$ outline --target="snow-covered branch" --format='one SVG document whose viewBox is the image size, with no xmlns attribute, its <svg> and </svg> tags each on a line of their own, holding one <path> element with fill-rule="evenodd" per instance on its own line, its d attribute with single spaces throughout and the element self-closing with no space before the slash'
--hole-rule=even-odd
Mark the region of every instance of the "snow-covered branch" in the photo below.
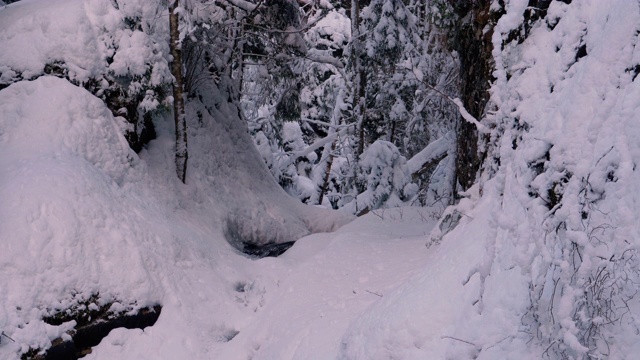
<svg viewBox="0 0 640 360">
<path fill-rule="evenodd" d="M 223 0 L 226 2 L 230 4 L 247 12 L 251 12 L 255 10 L 257 7 L 257 5 L 249 2 L 245 0 Z"/>
<path fill-rule="evenodd" d="M 290 156 L 284 167 L 285 167 L 291 164 L 297 159 L 301 157 L 305 156 L 311 153 L 320 148 L 332 143 L 338 137 L 346 135 L 348 131 L 348 127 L 346 127 L 341 130 L 316 141 L 303 150 L 288 153 Z"/>
<path fill-rule="evenodd" d="M 314 62 L 327 64 L 332 65 L 337 68 L 339 69 L 343 69 L 344 67 L 343 63 L 338 59 L 331 56 L 322 55 L 311 53 L 310 53 L 305 57 L 309 60 Z"/>
<path fill-rule="evenodd" d="M 440 95 L 445 99 L 457 106 L 460 113 L 464 120 L 476 126 L 477 130 L 481 133 L 489 133 L 489 129 L 481 123 L 467 111 L 462 102 L 459 98 L 452 98 L 446 94 L 424 80 L 422 73 L 418 71 L 414 66 L 410 70 L 412 71 L 417 81 L 421 82 L 423 84 L 433 91 Z"/>
<path fill-rule="evenodd" d="M 451 133 L 448 133 L 440 138 L 432 142 L 421 151 L 407 161 L 407 165 L 411 174 L 415 174 L 421 171 L 421 169 L 425 167 L 425 165 L 438 159 L 442 159 L 446 155 L 452 144 Z"/>
<path fill-rule="evenodd" d="M 457 107 L 462 117 L 468 122 L 476 126 L 477 130 L 481 133 L 489 133 L 489 129 L 484 125 L 482 124 L 474 117 L 468 112 L 462 103 L 462 101 L 458 98 L 453 99 L 449 98 Z"/>
</svg>

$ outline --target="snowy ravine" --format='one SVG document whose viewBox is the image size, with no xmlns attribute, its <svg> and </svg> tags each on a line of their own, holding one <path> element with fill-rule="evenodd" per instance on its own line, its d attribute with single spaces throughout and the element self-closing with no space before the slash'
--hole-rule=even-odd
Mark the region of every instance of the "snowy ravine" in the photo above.
<svg viewBox="0 0 640 360">
<path fill-rule="evenodd" d="M 216 111 L 194 102 L 187 111 L 204 113 L 203 117 L 190 116 L 190 170 L 186 186 L 175 179 L 172 130 L 169 120 L 158 119 L 158 138 L 136 155 L 122 136 L 123 120 L 115 118 L 99 98 L 63 79 L 44 75 L 33 81 L 17 81 L 0 91 L 0 332 L 0 359 L 17 359 L 30 348 L 47 349 L 55 338 L 65 338 L 74 324 L 48 325 L 41 319 L 96 295 L 116 311 L 132 311 L 161 303 L 163 310 L 156 324 L 143 330 L 115 329 L 85 359 L 219 359 L 223 360 L 428 359 L 634 359 L 640 352 L 639 237 L 640 185 L 637 164 L 640 160 L 640 52 L 636 47 L 640 30 L 640 3 L 630 0 L 590 0 L 552 1 L 543 18 L 521 27 L 529 0 L 509 0 L 493 32 L 495 70 L 488 115 L 480 121 L 491 131 L 484 144 L 487 155 L 478 183 L 437 223 L 427 207 L 374 211 L 332 232 L 304 236 L 281 257 L 255 260 L 243 256 L 224 239 L 234 215 L 259 220 L 266 213 L 265 228 L 291 223 L 285 237 L 306 235 L 311 230 L 335 228 L 347 219 L 326 211 L 316 224 L 303 223 L 296 213 L 313 212 L 273 189 L 273 178 L 254 179 L 250 169 L 266 170 L 253 149 L 238 153 L 226 145 L 249 137 L 235 125 L 237 110 L 215 89 L 210 90 Z M 111 4 L 108 0 L 24 0 L 13 4 L 11 21 L 0 16 L 0 45 L 13 49 L 26 43 L 24 62 L 0 48 L 0 70 L 8 79 L 15 67 L 26 78 L 39 74 L 47 61 L 64 59 L 78 82 L 105 71 L 93 32 Z M 257 200 L 243 191 L 252 186 L 270 191 Z M 220 180 L 226 171 L 233 172 L 235 179 Z M 236 154 L 243 166 L 233 167 Z"/>
<path fill-rule="evenodd" d="M 366 314 L 370 305 L 391 300 L 407 291 L 397 287 L 419 270 L 433 266 L 444 271 L 433 287 L 455 282 L 465 270 L 450 271 L 462 253 L 472 260 L 478 247 L 458 248 L 459 242 L 447 243 L 447 247 L 427 249 L 424 245 L 434 221 L 427 208 L 409 208 L 374 212 L 332 233 L 313 235 L 299 240 L 288 252 L 276 259 L 251 260 L 237 253 L 224 239 L 220 224 L 211 221 L 226 205 L 213 203 L 198 189 L 181 186 L 172 174 L 171 132 L 160 131 L 158 138 L 139 157 L 129 149 L 110 113 L 97 98 L 61 79 L 45 76 L 33 81 L 14 84 L 0 92 L 2 168 L 0 180 L 2 237 L 0 322 L 2 330 L 16 342 L 4 339 L 0 347 L 0 358 L 16 358 L 29 347 L 44 348 L 75 324 L 69 322 L 58 327 L 47 325 L 40 318 L 98 293 L 104 301 L 117 300 L 115 309 L 136 302 L 136 308 L 162 303 L 163 309 L 157 324 L 144 330 L 115 329 L 86 359 L 319 359 L 334 358 L 341 348 L 343 334 L 360 314 Z M 440 299 L 445 320 L 454 313 L 457 302 Z M 391 350 L 404 354 L 413 334 L 399 333 L 404 345 Z M 420 295 L 403 312 L 428 304 Z M 434 269 L 412 280 L 420 282 L 438 270 Z M 429 329 L 439 331 L 440 326 L 414 329 L 418 335 Z M 382 319 L 395 316 L 387 310 Z M 454 291 L 468 291 L 458 285 Z"/>
</svg>

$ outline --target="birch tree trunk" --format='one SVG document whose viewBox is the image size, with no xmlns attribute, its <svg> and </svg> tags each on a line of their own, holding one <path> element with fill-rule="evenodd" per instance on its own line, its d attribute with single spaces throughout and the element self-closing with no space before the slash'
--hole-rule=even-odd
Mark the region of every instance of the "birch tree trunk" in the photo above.
<svg viewBox="0 0 640 360">
<path fill-rule="evenodd" d="M 178 178 L 185 184 L 188 157 L 187 136 L 187 130 L 183 90 L 184 88 L 184 82 L 182 68 L 182 63 L 181 44 L 179 30 L 179 16 L 177 12 L 179 0 L 175 0 L 170 3 L 169 10 L 170 32 L 170 51 L 172 56 L 171 71 L 174 78 L 173 87 L 174 109 L 174 115 L 176 139 L 176 151 L 175 155 L 176 171 Z"/>
</svg>

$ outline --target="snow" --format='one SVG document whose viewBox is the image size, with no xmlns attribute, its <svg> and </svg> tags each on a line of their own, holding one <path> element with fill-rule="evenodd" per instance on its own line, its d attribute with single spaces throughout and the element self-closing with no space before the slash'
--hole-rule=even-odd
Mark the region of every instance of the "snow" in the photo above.
<svg viewBox="0 0 640 360">
<path fill-rule="evenodd" d="M 75 324 L 47 325 L 41 318 L 96 294 L 125 311 L 162 303 L 163 309 L 157 324 L 144 330 L 114 329 L 86 359 L 494 359 L 585 358 L 627 359 L 640 352 L 638 297 L 624 297 L 637 291 L 637 260 L 638 239 L 640 134 L 637 125 L 640 108 L 640 84 L 633 71 L 640 61 L 637 45 L 640 14 L 637 3 L 624 0 L 551 2 L 548 19 L 534 25 L 525 42 L 501 45 L 510 31 L 518 28 L 527 2 L 511 0 L 494 33 L 496 78 L 491 90 L 493 110 L 481 123 L 490 131 L 489 155 L 480 181 L 436 222 L 428 207 L 375 210 L 342 227 L 352 217 L 303 205 L 286 196 L 270 176 L 256 149 L 237 147 L 252 142 L 223 90 L 209 89 L 208 101 L 189 103 L 191 157 L 186 186 L 176 179 L 173 166 L 173 130 L 170 118 L 156 118 L 158 136 L 139 155 L 131 151 L 121 133 L 122 119 L 114 117 L 99 98 L 65 80 L 47 76 L 10 85 L 0 93 L 0 331 L 16 341 L 0 341 L 0 359 L 14 359 L 31 347 L 45 348 Z M 109 50 L 97 38 L 95 23 L 128 34 L 116 25 L 117 16 L 97 0 L 25 0 L 0 8 L 0 65 L 2 81 L 14 81 L 18 70 L 25 79 L 42 73 L 46 63 L 64 60 L 73 78 L 81 81 L 105 71 L 104 57 Z M 603 268 L 613 275 L 608 285 L 617 289 L 616 300 L 625 299 L 629 311 L 613 321 L 582 306 L 592 275 Z M 227 242 L 231 225 L 236 233 L 259 244 L 300 239 L 279 258 L 248 259 Z M 118 66 L 136 72 L 144 67 L 133 50 Z M 131 34 L 119 44 L 141 47 L 153 46 L 153 41 Z M 435 146 L 400 166 L 403 173 L 429 157 Z M 592 324 L 600 326 L 598 341 L 585 340 L 583 328 Z M 576 49 L 585 44 L 588 54 L 576 60 Z M 561 17 L 553 27 L 545 21 Z M 580 262 L 572 249 L 580 249 Z"/>
<path fill-rule="evenodd" d="M 188 189 L 180 189 L 177 180 L 166 182 L 173 170 L 161 166 L 172 139 L 167 132 L 138 158 L 120 135 L 114 119 L 99 100 L 84 90 L 55 77 L 42 77 L 35 81 L 17 83 L 0 92 L 0 108 L 5 115 L 0 123 L 3 175 L 0 179 L 3 202 L 0 223 L 11 224 L 12 233 L 4 232 L 1 259 L 3 297 L 0 302 L 0 325 L 17 343 L 2 343 L 0 353 L 6 359 L 23 346 L 47 346 L 48 342 L 62 335 L 72 324 L 55 327 L 44 325 L 39 318 L 51 309 L 62 309 L 73 303 L 71 291 L 83 296 L 98 293 L 125 302 L 137 300 L 140 307 L 162 302 L 164 308 L 157 324 L 144 330 L 114 330 L 87 359 L 140 358 L 240 358 L 255 351 L 254 358 L 325 358 L 338 350 L 340 337 L 357 314 L 392 291 L 395 286 L 426 262 L 424 241 L 433 223 L 420 209 L 388 210 L 364 217 L 334 233 L 313 235 L 302 239 L 281 258 L 250 261 L 229 248 L 211 220 L 207 200 L 195 205 Z M 230 342 L 222 341 L 236 330 L 240 333 Z M 243 283 L 243 293 L 238 292 L 238 283 Z"/>
<path fill-rule="evenodd" d="M 0 92 L 0 108 L 3 115 L 0 119 L 0 145 L 3 155 L 0 162 L 5 170 L 0 178 L 3 205 L 0 211 L 0 220 L 3 230 L 3 250 L 0 256 L 0 267 L 3 271 L 0 322 L 4 331 L 11 332 L 17 343 L 44 346 L 48 340 L 61 335 L 65 328 L 49 329 L 40 321 L 34 322 L 32 318 L 42 316 L 51 308 L 64 307 L 72 292 L 86 296 L 107 289 L 105 296 L 125 297 L 125 293 L 141 300 L 141 307 L 158 300 L 157 283 L 147 277 L 145 267 L 151 265 L 142 253 L 154 240 L 150 232 L 143 230 L 146 222 L 142 216 L 145 208 L 138 208 L 139 213 L 124 213 L 120 209 L 133 201 L 124 189 L 141 180 L 143 167 L 120 133 L 111 114 L 99 99 L 61 79 L 50 77 L 42 77 L 35 81 L 17 83 Z M 111 257 L 117 253 L 118 261 Z"/>
<path fill-rule="evenodd" d="M 447 133 L 441 138 L 430 142 L 428 146 L 408 160 L 407 164 L 410 174 L 413 174 L 417 172 L 426 164 L 447 153 L 452 145 L 453 137 L 452 139 L 453 134 Z"/>
<path fill-rule="evenodd" d="M 406 186 L 411 182 L 411 175 L 408 168 L 406 159 L 402 156 L 395 145 L 387 141 L 377 140 L 366 149 L 363 153 L 359 164 L 358 179 L 366 189 L 364 192 L 358 195 L 355 206 L 355 212 L 359 212 L 365 209 L 376 209 L 384 205 L 391 206 L 397 206 L 402 202 L 399 200 L 406 200 L 415 194 L 415 189 Z M 405 194 L 403 190 L 410 190 L 412 194 Z"/>
<path fill-rule="evenodd" d="M 68 64 L 71 78 L 83 81 L 102 72 L 105 65 L 101 60 L 101 52 L 97 44 L 97 35 L 85 14 L 84 7 L 78 5 L 78 0 L 58 0 L 48 1 L 44 3 L 32 0 L 24 0 L 8 6 L 0 11 L 0 16 L 2 20 L 2 31 L 0 35 L 0 46 L 3 50 L 0 54 L 0 80 L 10 76 L 11 72 L 18 72 L 22 74 L 22 78 L 28 79 L 43 72 L 45 65 L 60 61 Z"/>
<path fill-rule="evenodd" d="M 487 312 L 501 309 L 487 303 L 496 295 L 487 289 L 502 282 L 509 272 L 517 271 L 525 275 L 513 284 L 524 291 L 512 300 L 497 302 L 501 308 L 517 308 L 523 319 L 514 325 L 522 331 L 518 336 L 502 330 L 503 336 L 519 342 L 504 343 L 492 350 L 502 355 L 487 358 L 500 358 L 523 351 L 521 343 L 529 341 L 534 354 L 546 354 L 552 358 L 568 357 L 625 358 L 637 351 L 637 320 L 623 315 L 615 326 L 603 326 L 598 314 L 603 303 L 588 297 L 598 272 L 637 279 L 637 272 L 629 269 L 635 267 L 621 254 L 637 248 L 637 226 L 628 221 L 628 214 L 637 213 L 638 176 L 632 165 L 638 161 L 637 115 L 628 109 L 638 107 L 638 83 L 630 70 L 638 63 L 636 48 L 640 15 L 637 3 L 625 1 L 608 2 L 584 1 L 571 3 L 551 2 L 548 18 L 531 25 L 530 35 L 520 44 L 504 40 L 518 25 L 527 1 L 510 1 L 507 6 L 507 15 L 499 19 L 493 39 L 497 78 L 491 89 L 491 100 L 496 110 L 488 115 L 486 121 L 495 140 L 488 157 L 500 158 L 500 165 L 488 161 L 485 166 L 494 169 L 485 173 L 481 183 L 483 194 L 496 194 L 495 244 L 486 250 L 494 259 L 487 264 L 488 275 L 485 279 L 483 320 L 477 326 L 494 326 L 495 320 Z M 636 292 L 636 286 L 613 281 L 602 286 L 620 286 L 614 298 L 627 302 L 631 313 L 638 310 L 638 299 L 627 296 Z M 597 325 L 598 336 L 607 343 L 588 337 L 593 324 Z M 586 56 L 577 57 L 578 49 L 585 45 Z"/>
<path fill-rule="evenodd" d="M 0 91 L 0 108 L 4 114 L 0 123 L 0 163 L 5 170 L 0 180 L 3 202 L 0 213 L 1 229 L 10 224 L 12 231 L 2 233 L 1 271 L 0 328 L 17 341 L 0 343 L 0 358 L 13 358 L 30 346 L 44 347 L 74 325 L 70 322 L 58 327 L 43 324 L 41 317 L 99 292 L 102 297 L 141 307 L 158 303 L 163 305 L 162 315 L 154 326 L 141 330 L 114 329 L 86 359 L 222 358 L 227 359 L 328 359 L 360 345 L 350 340 L 371 322 L 365 319 L 387 319 L 387 304 L 404 297 L 413 282 L 432 283 L 440 292 L 429 295 L 420 290 L 404 300 L 405 318 L 416 301 L 438 313 L 453 314 L 457 303 L 448 301 L 448 292 L 470 291 L 460 285 L 469 269 L 450 272 L 443 262 L 451 265 L 466 240 L 448 250 L 424 247 L 435 221 L 423 207 L 377 210 L 334 232 L 311 235 L 300 239 L 288 252 L 276 259 L 251 260 L 237 253 L 224 239 L 216 212 L 227 211 L 231 200 L 210 195 L 211 183 L 205 182 L 207 157 L 195 157 L 186 188 L 174 177 L 172 164 L 172 133 L 160 126 L 159 137 L 139 157 L 130 150 L 119 132 L 116 122 L 98 98 L 60 78 L 42 77 L 34 81 L 18 83 Z M 427 312 L 412 325 L 413 333 L 395 332 L 404 320 L 375 333 L 368 343 L 385 346 L 388 335 L 399 339 L 398 353 L 416 336 L 439 347 L 414 351 L 411 356 L 447 350 L 438 328 L 424 327 L 422 321 L 436 314 Z M 195 137 L 192 147 L 204 152 L 204 137 Z M 203 126 L 214 126 L 205 119 Z M 210 141 L 222 141 L 207 135 Z"/>
</svg>

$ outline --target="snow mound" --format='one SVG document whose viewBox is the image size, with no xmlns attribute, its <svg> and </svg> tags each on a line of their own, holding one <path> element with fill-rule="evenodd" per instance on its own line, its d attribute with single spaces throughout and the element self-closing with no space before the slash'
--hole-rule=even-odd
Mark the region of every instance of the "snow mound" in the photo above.
<svg viewBox="0 0 640 360">
<path fill-rule="evenodd" d="M 116 182 L 121 184 L 128 175 L 135 176 L 130 170 L 138 163 L 134 154 L 121 134 L 120 127 L 102 101 L 86 91 L 58 78 L 45 76 L 31 82 L 20 82 L 3 90 L 0 105 L 3 115 L 0 121 L 1 144 L 5 150 L 15 152 L 11 158 L 28 156 L 64 157 L 80 157 Z"/>
<path fill-rule="evenodd" d="M 0 300 L 0 327 L 19 343 L 35 347 L 47 347 L 50 341 L 59 336 L 70 326 L 55 327 L 46 325 L 40 319 L 51 312 L 71 306 L 72 298 L 85 298 L 100 293 L 104 299 L 139 300 L 141 307 L 159 300 L 159 285 L 149 279 L 147 260 L 139 243 L 152 238 L 141 215 L 124 210 L 130 202 L 130 195 L 118 185 L 141 178 L 141 166 L 121 134 L 116 121 L 102 102 L 86 91 L 58 78 L 42 77 L 34 81 L 14 84 L 0 92 L 0 166 L 4 169 L 0 174 L 0 194 L 3 204 L 0 208 L 0 226 L 3 230 L 0 257 L 0 286 L 3 290 Z"/>
<path fill-rule="evenodd" d="M 192 102 L 187 107 L 187 118 L 201 119 L 191 127 L 193 137 L 190 141 L 190 146 L 199 150 L 189 157 L 191 169 L 188 173 L 187 181 L 220 204 L 225 204 L 220 215 L 227 232 L 226 236 L 235 247 L 240 247 L 241 243 L 248 243 L 256 245 L 294 241 L 311 233 L 332 231 L 352 220 L 353 216 L 335 211 L 305 205 L 285 193 L 273 177 L 254 146 L 241 146 L 237 144 L 253 144 L 238 110 L 219 89 L 207 87 L 204 103 Z"/>
<path fill-rule="evenodd" d="M 0 9 L 0 48 L 4 50 L 0 52 L 0 82 L 11 82 L 13 77 L 19 76 L 23 79 L 29 79 L 45 72 L 45 66 L 65 63 L 71 78 L 80 81 L 84 81 L 93 76 L 103 73 L 106 63 L 103 58 L 103 51 L 99 46 L 94 28 L 86 15 L 81 0 L 63 0 L 43 1 L 24 0 Z"/>
</svg>

